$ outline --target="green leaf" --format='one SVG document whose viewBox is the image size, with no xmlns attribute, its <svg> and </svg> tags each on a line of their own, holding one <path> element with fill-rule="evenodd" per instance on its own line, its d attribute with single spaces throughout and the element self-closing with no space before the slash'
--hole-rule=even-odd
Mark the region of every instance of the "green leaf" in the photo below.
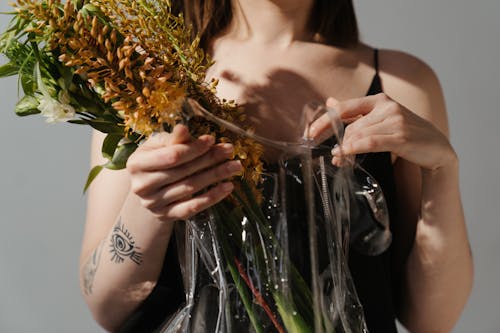
<svg viewBox="0 0 500 333">
<path fill-rule="evenodd" d="M 35 83 L 35 81 L 32 75 L 26 73 L 20 72 L 19 79 L 21 83 L 22 88 L 25 94 L 29 95 L 33 95 L 36 88 Z"/>
<path fill-rule="evenodd" d="M 70 68 L 63 66 L 59 64 L 56 64 L 55 66 L 62 79 L 64 83 L 64 85 L 59 85 L 63 88 L 67 90 L 69 89 L 73 81 L 73 76 L 74 76 L 73 72 Z"/>
<path fill-rule="evenodd" d="M 95 115 L 100 115 L 104 112 L 101 107 L 97 101 L 86 97 L 79 94 L 72 94 L 72 95 L 78 103 L 79 106 L 87 112 L 89 112 Z"/>
<path fill-rule="evenodd" d="M 310 327 L 298 312 L 291 300 L 286 301 L 277 291 L 273 295 L 281 318 L 286 328 L 287 332 L 294 333 L 310 333 L 314 332 L 314 328 Z"/>
<path fill-rule="evenodd" d="M 104 168 L 112 170 L 117 170 L 124 169 L 127 161 L 129 157 L 137 148 L 137 144 L 132 142 L 130 143 L 124 144 L 117 147 L 114 151 L 113 158 L 104 165 L 100 165 L 93 167 L 89 173 L 84 189 L 84 193 L 85 193 L 93 181 L 102 170 Z M 113 139 L 109 139 L 109 141 L 116 139 L 114 137 Z M 107 143 L 111 145 L 111 142 Z M 104 143 L 103 148 L 104 150 Z"/>
<path fill-rule="evenodd" d="M 82 0 L 70 0 L 75 7 L 75 8 L 79 10 L 83 5 L 84 1 Z"/>
<path fill-rule="evenodd" d="M 102 14 L 99 8 L 89 3 L 88 3 L 84 5 L 81 10 L 83 15 L 88 15 L 95 14 L 93 15 Z"/>
<path fill-rule="evenodd" d="M 123 127 L 118 125 L 114 122 L 105 121 L 97 119 L 95 120 L 91 120 L 85 119 L 84 121 L 93 128 L 101 132 L 111 134 L 122 134 L 124 133 L 124 129 Z"/>
<path fill-rule="evenodd" d="M 88 125 L 88 123 L 87 122 L 80 119 L 70 119 L 72 120 L 68 120 L 67 122 L 72 124 L 83 125 Z"/>
<path fill-rule="evenodd" d="M 244 283 L 238 272 L 236 267 L 232 262 L 228 262 L 228 268 L 232 278 L 238 291 L 240 297 L 246 310 L 253 327 L 257 333 L 264 333 L 264 329 L 258 319 L 258 316 L 256 312 L 253 307 L 252 300 L 248 288 Z"/>
<path fill-rule="evenodd" d="M 123 133 L 122 135 L 114 134 L 108 134 L 104 140 L 102 147 L 102 154 L 105 158 L 110 159 L 113 157 L 118 145 L 120 141 L 123 137 Z"/>
<path fill-rule="evenodd" d="M 84 194 L 93 181 L 102 170 L 104 167 L 103 165 L 100 165 L 93 167 L 89 173 L 84 189 Z"/>
<path fill-rule="evenodd" d="M 114 152 L 113 158 L 104 166 L 108 169 L 115 170 L 125 169 L 127 161 L 130 155 L 137 149 L 138 145 L 134 142 L 123 144 L 118 146 Z"/>
<path fill-rule="evenodd" d="M 0 78 L 2 78 L 12 76 L 18 74 L 19 69 L 18 66 L 11 62 L 10 62 L 0 66 Z"/>
<path fill-rule="evenodd" d="M 249 288 L 244 282 L 239 273 L 234 260 L 236 256 L 228 243 L 228 238 L 219 234 L 220 245 L 226 260 L 227 267 L 248 315 L 253 327 L 257 333 L 264 333 L 264 329 L 258 319 L 258 315 L 255 308 L 253 306 L 252 297 Z M 223 206 L 219 204 L 213 207 L 212 211 L 216 221 L 228 221 L 221 218 L 221 216 L 230 217 L 225 210 Z"/>
<path fill-rule="evenodd" d="M 41 112 L 37 109 L 39 105 L 38 101 L 35 97 L 27 95 L 20 100 L 18 102 L 15 107 L 15 111 L 18 116 L 27 116 L 40 113 Z"/>
</svg>

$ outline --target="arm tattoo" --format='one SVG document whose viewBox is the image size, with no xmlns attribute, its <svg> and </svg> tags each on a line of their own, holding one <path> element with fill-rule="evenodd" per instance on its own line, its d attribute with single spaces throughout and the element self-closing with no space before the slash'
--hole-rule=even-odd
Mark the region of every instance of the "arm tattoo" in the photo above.
<svg viewBox="0 0 500 333">
<path fill-rule="evenodd" d="M 112 256 L 111 260 L 117 263 L 122 263 L 126 257 L 130 258 L 135 264 L 140 265 L 142 262 L 142 253 L 137 250 L 141 249 L 135 245 L 135 242 L 129 232 L 124 226 L 121 221 L 121 216 L 117 224 L 113 229 L 112 236 L 111 234 L 110 252 Z"/>
<path fill-rule="evenodd" d="M 83 287 L 85 295 L 89 295 L 92 294 L 93 285 L 94 279 L 100 260 L 102 249 L 104 243 L 102 241 L 98 246 L 93 252 L 90 257 L 87 261 L 83 268 Z"/>
</svg>

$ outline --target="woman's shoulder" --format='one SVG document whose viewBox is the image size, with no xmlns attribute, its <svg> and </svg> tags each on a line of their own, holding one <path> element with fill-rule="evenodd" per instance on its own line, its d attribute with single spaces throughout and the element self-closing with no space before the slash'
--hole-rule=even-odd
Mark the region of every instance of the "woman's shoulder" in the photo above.
<svg viewBox="0 0 500 333">
<path fill-rule="evenodd" d="M 387 80 L 395 80 L 404 81 L 414 86 L 415 89 L 423 89 L 427 88 L 429 84 L 440 84 L 436 73 L 428 63 L 416 56 L 399 50 L 385 49 L 379 49 L 379 65 L 381 73 Z"/>
<path fill-rule="evenodd" d="M 387 95 L 423 118 L 428 120 L 447 134 L 448 131 L 446 110 L 443 93 L 440 82 L 436 73 L 429 64 L 416 56 L 399 50 L 379 49 L 379 73 L 384 91 Z"/>
</svg>

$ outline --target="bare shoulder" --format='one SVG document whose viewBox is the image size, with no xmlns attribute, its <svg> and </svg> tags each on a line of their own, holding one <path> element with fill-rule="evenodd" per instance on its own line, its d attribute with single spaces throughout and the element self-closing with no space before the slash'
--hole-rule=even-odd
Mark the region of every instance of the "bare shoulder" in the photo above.
<svg viewBox="0 0 500 333">
<path fill-rule="evenodd" d="M 433 89 L 439 87 L 439 81 L 437 75 L 429 65 L 419 58 L 413 55 L 400 51 L 383 49 L 379 51 L 379 64 L 382 78 L 387 82 L 383 82 L 389 85 L 398 83 L 404 84 L 405 88 L 409 88 L 415 93 L 432 94 L 438 92 Z"/>
<path fill-rule="evenodd" d="M 384 91 L 387 95 L 418 115 L 432 123 L 444 133 L 448 135 L 448 125 L 447 116 L 443 93 L 438 77 L 432 68 L 426 63 L 417 57 L 401 51 L 391 50 L 380 50 L 379 55 L 379 60 L 380 74 Z"/>
</svg>

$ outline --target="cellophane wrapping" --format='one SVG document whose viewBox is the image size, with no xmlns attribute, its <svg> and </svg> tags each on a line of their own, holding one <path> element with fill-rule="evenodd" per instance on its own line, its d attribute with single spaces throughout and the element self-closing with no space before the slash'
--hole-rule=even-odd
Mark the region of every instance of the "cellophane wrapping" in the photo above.
<svg viewBox="0 0 500 333">
<path fill-rule="evenodd" d="M 318 145 L 303 139 L 296 143 L 272 141 L 241 130 L 241 135 L 247 135 L 258 141 L 275 156 L 276 160 L 266 164 L 259 196 L 243 181 L 236 181 L 235 189 L 229 198 L 184 223 L 178 223 L 176 229 L 186 300 L 181 309 L 166 322 L 161 331 L 166 333 L 183 332 L 316 332 L 367 332 L 364 316 L 347 264 L 349 244 L 355 242 L 371 254 L 386 248 L 391 238 L 387 229 L 376 225 L 387 217 L 385 203 L 380 195 L 378 201 L 364 199 L 366 193 L 377 189 L 377 185 L 363 169 L 351 160 L 338 167 L 331 165 L 331 145 L 342 141 L 343 125 L 329 109 L 334 134 L 332 139 Z M 355 221 L 363 209 L 379 215 L 379 221 L 372 225 Z M 352 239 L 349 228 L 354 223 L 362 239 Z M 364 178 L 372 181 L 368 185 L 360 183 Z M 221 123 L 236 131 L 231 125 Z M 219 121 L 210 116 L 210 121 Z"/>
</svg>

